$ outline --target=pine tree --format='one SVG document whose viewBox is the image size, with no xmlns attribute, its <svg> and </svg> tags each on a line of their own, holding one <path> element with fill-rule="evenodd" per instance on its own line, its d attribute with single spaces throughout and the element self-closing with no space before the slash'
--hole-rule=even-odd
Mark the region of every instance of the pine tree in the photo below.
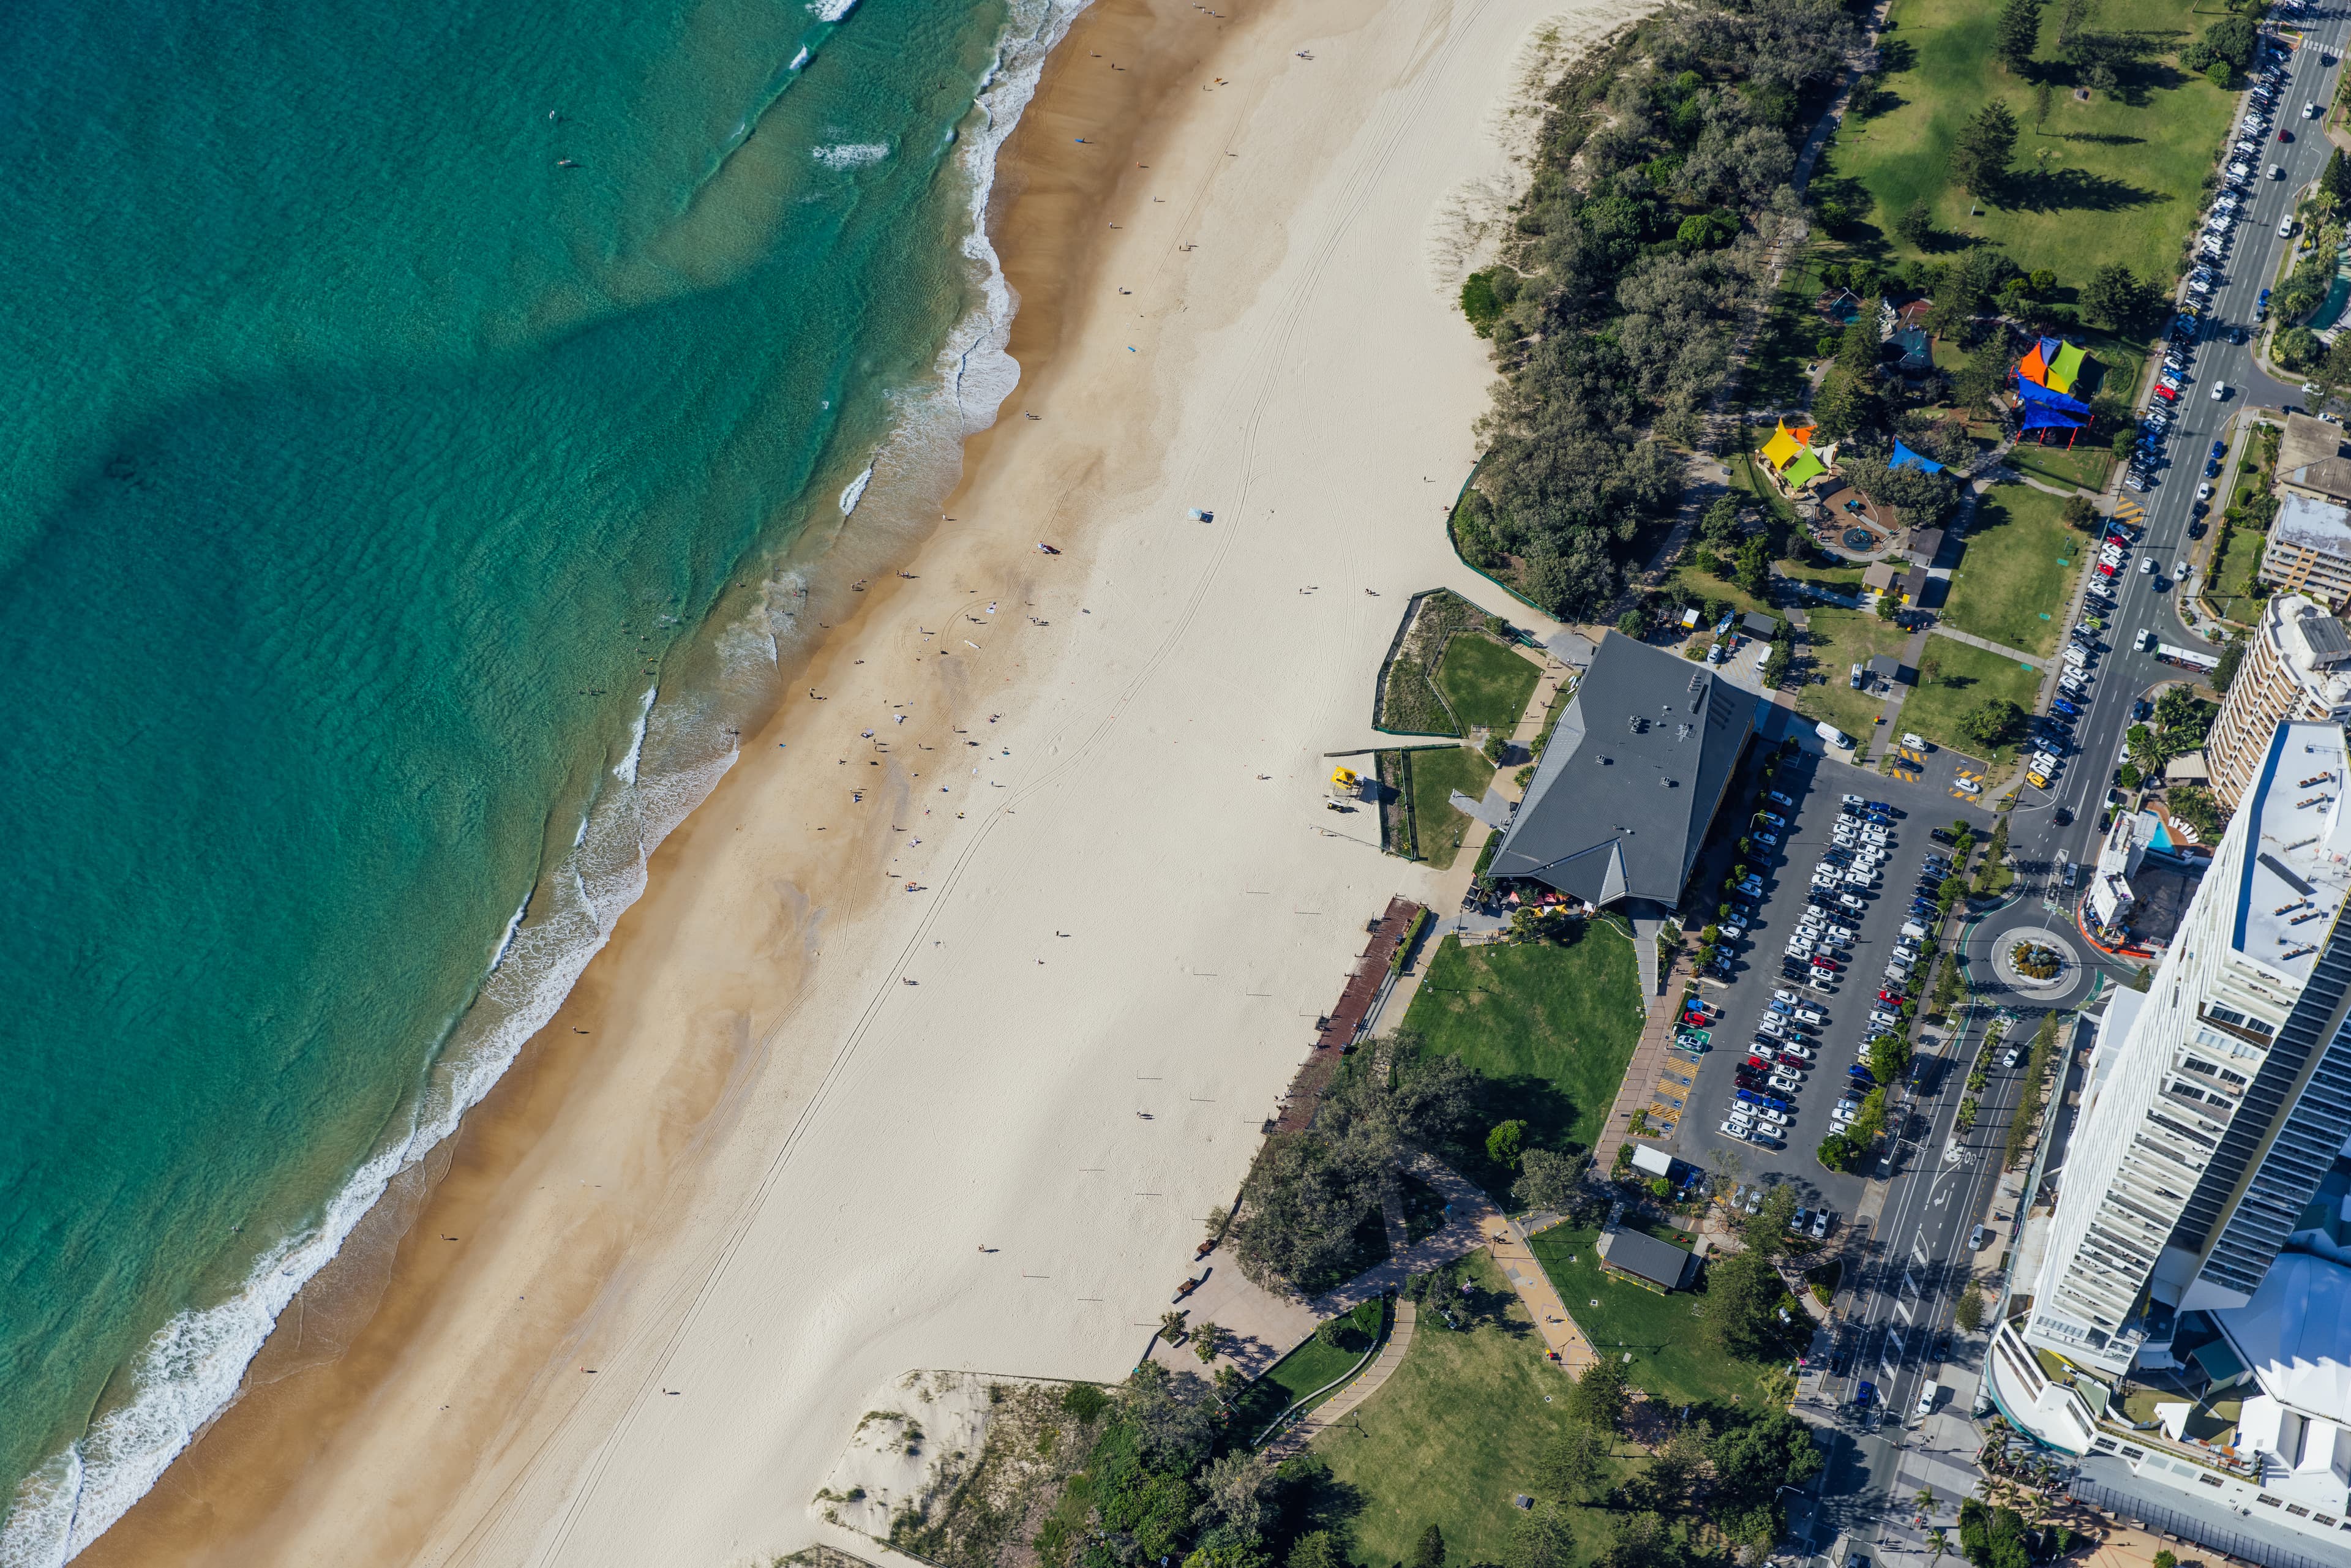
<svg viewBox="0 0 2351 1568">
<path fill-rule="evenodd" d="M 1950 158 L 1953 179 L 1973 194 L 1982 196 L 1997 190 L 2007 174 L 2019 129 L 2014 117 L 2004 103 L 1995 99 L 1967 121 L 1955 141 Z"/>
<path fill-rule="evenodd" d="M 1447 1551 L 1446 1544 L 1439 1526 L 1432 1522 L 1416 1542 L 1412 1559 L 1412 1568 L 1444 1568 Z"/>
<path fill-rule="evenodd" d="M 2021 75 L 2026 72 L 2038 47 L 2041 22 L 2041 0 L 2007 0 L 1999 18 L 1996 51 L 2002 63 L 2012 72 Z"/>
</svg>

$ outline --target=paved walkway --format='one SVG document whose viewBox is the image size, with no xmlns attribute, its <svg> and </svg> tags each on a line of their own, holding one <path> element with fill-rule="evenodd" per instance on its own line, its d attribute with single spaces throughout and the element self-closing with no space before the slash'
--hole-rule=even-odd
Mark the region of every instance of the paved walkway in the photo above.
<svg viewBox="0 0 2351 1568">
<path fill-rule="evenodd" d="M 1489 1248 L 1493 1258 L 1531 1316 L 1547 1349 L 1569 1374 L 1578 1375 L 1598 1358 L 1517 1227 L 1504 1219 L 1490 1233 Z"/>
<path fill-rule="evenodd" d="M 2050 656 L 2034 654 L 1995 643 L 1938 622 L 1931 628 L 1933 633 L 1997 653 L 2040 670 L 2053 662 Z"/>
<path fill-rule="evenodd" d="M 1682 997 L 1690 973 L 1687 941 L 1684 953 L 1678 954 L 1659 991 L 1647 998 L 1642 1034 L 1622 1080 L 1593 1156 L 1605 1169 L 1619 1143 L 1633 1136 L 1632 1119 L 1635 1112 L 1647 1112 L 1654 1140 L 1666 1143 L 1677 1130 L 1679 1108 L 1658 1104 L 1657 1092 L 1672 1050 L 1672 1039 Z M 1670 1118 L 1660 1118 L 1663 1109 L 1672 1111 Z"/>
<path fill-rule="evenodd" d="M 1377 1357 L 1355 1379 L 1283 1431 L 1269 1447 L 1269 1452 L 1283 1458 L 1307 1446 L 1314 1437 L 1355 1409 L 1380 1389 L 1404 1360 L 1415 1335 L 1417 1312 L 1411 1301 L 1400 1300 L 1395 1305 L 1395 1316 L 1389 1340 Z"/>
</svg>

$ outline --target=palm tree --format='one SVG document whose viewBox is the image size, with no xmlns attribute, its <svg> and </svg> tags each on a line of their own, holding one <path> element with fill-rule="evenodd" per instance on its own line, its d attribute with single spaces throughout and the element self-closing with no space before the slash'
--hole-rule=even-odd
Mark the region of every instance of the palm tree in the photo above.
<svg viewBox="0 0 2351 1568">
<path fill-rule="evenodd" d="M 1935 1568 L 1940 1558 L 1948 1550 L 1948 1542 L 1945 1531 L 1940 1527 L 1936 1527 L 1928 1531 L 1928 1542 L 1931 1552 L 1929 1568 Z"/>
</svg>

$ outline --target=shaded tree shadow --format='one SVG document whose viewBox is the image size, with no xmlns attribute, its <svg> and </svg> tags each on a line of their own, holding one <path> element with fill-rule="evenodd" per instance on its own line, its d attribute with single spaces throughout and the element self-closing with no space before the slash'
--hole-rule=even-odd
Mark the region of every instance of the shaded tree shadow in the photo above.
<svg viewBox="0 0 2351 1568">
<path fill-rule="evenodd" d="M 2052 139 L 2100 145 L 2118 146 L 2145 144 L 2144 138 L 2117 133 L 2081 132 L 2059 132 Z"/>
<path fill-rule="evenodd" d="M 2119 212 L 2173 202 L 2173 196 L 2131 185 L 2122 181 L 2077 170 L 2065 169 L 2011 178 L 2000 192 L 1999 205 L 2007 210 L 2045 213 L 2070 210 Z"/>
<path fill-rule="evenodd" d="M 1916 48 L 1906 37 L 1882 37 L 1877 44 L 1878 75 L 1882 77 L 1907 71 L 1915 68 L 1917 61 Z"/>
</svg>

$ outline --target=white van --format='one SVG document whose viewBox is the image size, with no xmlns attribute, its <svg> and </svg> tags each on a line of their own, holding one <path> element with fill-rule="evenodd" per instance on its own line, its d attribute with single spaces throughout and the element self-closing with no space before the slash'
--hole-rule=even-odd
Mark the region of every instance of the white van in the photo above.
<svg viewBox="0 0 2351 1568">
<path fill-rule="evenodd" d="M 1941 1392 L 1939 1384 L 1935 1381 L 1928 1381 L 1922 1385 L 1918 1400 L 1912 1413 L 1913 1419 L 1922 1419 L 1931 1412 Z"/>
<path fill-rule="evenodd" d="M 1905 923 L 1899 929 L 1899 935 L 1905 939 L 1914 941 L 1923 940 L 1928 933 L 1922 924 L 1915 920 Z"/>
</svg>

